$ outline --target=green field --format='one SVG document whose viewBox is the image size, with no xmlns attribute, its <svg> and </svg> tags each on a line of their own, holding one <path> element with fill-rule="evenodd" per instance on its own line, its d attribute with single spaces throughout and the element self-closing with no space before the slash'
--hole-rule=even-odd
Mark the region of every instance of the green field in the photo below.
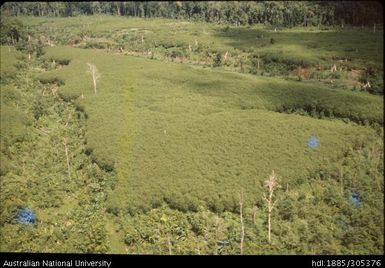
<svg viewBox="0 0 385 268">
<path fill-rule="evenodd" d="M 206 66 L 211 66 L 217 54 L 221 54 L 222 62 L 222 68 L 239 72 L 251 72 L 266 76 L 281 76 L 297 78 L 295 70 L 299 67 L 305 69 L 304 78 L 325 84 L 329 87 L 344 88 L 352 90 L 359 90 L 361 86 L 359 80 L 368 78 L 373 86 L 371 90 L 379 93 L 383 87 L 383 28 L 379 26 L 375 34 L 369 28 L 353 27 L 309 27 L 277 28 L 259 25 L 243 27 L 237 27 L 186 21 L 178 22 L 168 19 L 155 19 L 123 18 L 112 16 L 80 16 L 75 18 L 61 18 L 47 19 L 31 17 L 20 17 L 21 21 L 28 23 L 36 35 L 42 36 L 44 41 L 49 44 L 64 45 L 70 45 L 75 47 L 103 49 L 115 53 L 140 56 L 161 60 L 181 62 Z M 330 69 L 335 63 L 338 71 L 331 74 Z M 260 69 L 257 68 L 257 57 L 260 57 Z M 369 72 L 369 78 L 365 76 Z"/>
<path fill-rule="evenodd" d="M 273 111 L 282 106 L 311 104 L 315 100 L 320 107 L 328 105 L 334 114 L 354 113 L 380 123 L 383 119 L 381 98 L 339 90 L 332 90 L 312 84 L 303 85 L 296 82 L 273 78 L 268 78 L 199 69 L 174 63 L 163 63 L 146 59 L 110 55 L 103 52 L 61 47 L 49 48 L 44 57 L 48 59 L 70 59 L 69 65 L 56 70 L 43 73 L 40 77 L 41 81 L 62 80 L 64 84 L 59 91 L 66 98 L 76 98 L 76 103 L 88 116 L 86 137 L 89 150 L 96 161 L 107 168 L 115 167 L 118 175 L 117 195 L 113 194 L 114 205 L 134 212 L 160 206 L 164 200 L 173 207 L 184 211 L 197 209 L 199 205 L 207 204 L 216 211 L 230 210 L 235 211 L 237 207 L 237 190 L 245 188 L 250 204 L 260 195 L 260 181 L 274 169 L 289 182 L 304 178 L 312 171 L 321 167 L 326 159 L 332 161 L 338 158 L 363 135 L 372 135 L 369 130 L 335 120 L 322 120 L 295 115 L 280 114 Z M 99 66 L 101 76 L 97 94 L 93 92 L 91 77 L 87 72 L 87 61 Z M 314 134 L 321 140 L 322 145 L 316 152 L 307 148 L 307 139 Z M 337 106 L 340 101 L 346 102 L 346 106 Z"/>
<path fill-rule="evenodd" d="M 54 45 L 44 47 L 44 55 L 27 60 L 27 54 L 17 56 L 13 46 L 1 46 L 1 145 L 3 208 L 1 225 L 2 251 L 23 251 L 32 246 L 29 238 L 39 236 L 31 251 L 66 252 L 91 252 L 177 254 L 238 254 L 240 197 L 243 192 L 246 225 L 245 254 L 382 254 L 383 248 L 383 163 L 383 89 L 372 92 L 352 89 L 360 78 L 348 76 L 353 69 L 363 71 L 370 66 L 377 71 L 373 84 L 380 88 L 383 51 L 382 27 L 375 34 L 359 28 L 316 27 L 283 29 L 268 26 L 234 27 L 197 22 L 162 19 L 119 18 L 111 16 L 81 16 L 73 18 L 20 17 L 37 38 L 50 38 Z M 273 216 L 273 243 L 266 246 L 266 209 L 263 198 L 264 182 L 273 170 L 279 175 L 281 187 L 276 192 L 278 201 Z M 36 229 L 17 227 L 11 215 L 25 203 L 39 211 L 40 224 Z M 212 64 L 218 51 L 223 55 L 229 50 L 231 59 L 215 69 Z M 256 71 L 252 61 L 245 60 L 245 70 L 240 67 L 239 60 L 253 57 L 257 52 L 261 58 L 261 70 Z M 100 74 L 95 93 L 87 63 L 95 64 Z M 293 66 L 309 69 L 313 76 L 298 79 L 292 74 Z M 358 209 L 350 204 L 349 195 L 358 191 L 364 201 Z M 68 173 L 62 138 L 67 138 L 70 153 Z M 319 145 L 315 150 L 307 147 L 310 136 L 318 137 Z M 336 62 L 341 69 L 338 77 L 330 73 L 330 66 Z M 218 247 L 218 243 L 224 241 L 229 245 Z M 20 193 L 12 194 L 20 186 Z M 23 237 L 18 243 L 17 233 Z"/>
</svg>

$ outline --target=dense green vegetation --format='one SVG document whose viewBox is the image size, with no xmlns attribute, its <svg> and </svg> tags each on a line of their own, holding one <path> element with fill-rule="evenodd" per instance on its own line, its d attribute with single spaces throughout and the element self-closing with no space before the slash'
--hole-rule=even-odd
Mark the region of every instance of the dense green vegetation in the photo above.
<svg viewBox="0 0 385 268">
<path fill-rule="evenodd" d="M 382 23 L 383 17 L 381 4 L 377 1 L 341 1 L 337 2 L 323 1 L 300 2 L 290 1 L 253 1 L 241 2 L 219 1 L 173 1 L 161 2 L 157 1 L 113 2 L 103 2 L 94 1 L 90 2 L 40 2 L 36 4 L 25 2 L 7 2 L 2 8 L 6 14 L 16 16 L 23 15 L 46 16 L 67 16 L 105 14 L 121 16 L 134 16 L 143 18 L 160 17 L 194 20 L 200 20 L 208 22 L 227 23 L 238 25 L 256 24 L 260 23 L 286 27 L 297 26 L 324 25 L 338 24 L 365 25 L 376 23 Z"/>
<path fill-rule="evenodd" d="M 172 206 L 183 210 L 196 209 L 203 200 L 215 210 L 235 210 L 237 206 L 234 190 L 235 186 L 249 188 L 250 196 L 258 196 L 258 187 L 246 187 L 254 184 L 255 177 L 264 177 L 272 167 L 281 165 L 281 174 L 289 180 L 300 177 L 321 164 L 324 157 L 334 154 L 338 157 L 338 146 L 345 147 L 348 140 L 352 143 L 359 134 L 364 132 L 336 121 L 317 121 L 299 116 L 289 116 L 265 112 L 265 108 L 278 109 L 282 107 L 305 107 L 314 105 L 315 109 L 324 109 L 328 113 L 349 117 L 355 115 L 360 118 L 381 123 L 383 119 L 381 99 L 373 96 L 323 88 L 308 88 L 295 82 L 268 78 L 256 78 L 244 75 L 202 70 L 171 63 L 167 64 L 138 58 L 131 58 L 72 48 L 57 47 L 46 50 L 45 59 L 66 58 L 70 61 L 69 65 L 43 74 L 38 78 L 44 81 L 62 80 L 64 84 L 59 90 L 64 99 L 76 99 L 76 104 L 88 115 L 87 134 L 88 150 L 97 162 L 109 170 L 116 166 L 124 185 L 136 185 L 136 187 L 117 187 L 133 189 L 133 192 L 124 193 L 127 203 L 118 194 L 115 202 L 131 211 L 146 210 L 161 204 L 164 199 Z M 102 74 L 97 95 L 93 93 L 90 76 L 86 71 L 86 61 L 93 62 Z M 316 132 L 323 141 L 323 147 L 310 159 L 305 146 L 307 137 Z M 263 156 L 265 160 L 259 164 L 249 160 Z M 206 77 L 204 82 L 195 82 L 202 76 Z M 209 193 L 221 192 L 221 198 Z M 283 147 L 288 149 L 288 154 L 282 154 Z M 168 78 L 167 73 L 179 74 Z M 151 184 L 150 199 L 146 194 L 149 190 Z M 294 154 L 297 161 L 291 162 Z M 281 148 L 279 152 L 271 148 Z M 339 100 L 346 105 L 341 106 Z M 126 133 L 125 128 L 132 131 Z"/>
<path fill-rule="evenodd" d="M 327 27 L 285 28 L 275 31 L 274 28 L 258 25 L 250 27 L 234 27 L 187 21 L 177 23 L 173 20 L 161 19 L 143 19 L 106 16 L 80 16 L 75 18 L 50 18 L 18 17 L 20 21 L 29 25 L 29 30 L 28 34 L 34 42 L 32 48 L 39 47 L 39 42 L 49 46 L 56 45 L 70 45 L 74 47 L 102 49 L 111 53 L 139 56 L 157 60 L 185 63 L 208 67 L 213 65 L 227 70 L 264 76 L 283 76 L 295 80 L 320 82 L 334 88 L 344 88 L 355 91 L 368 91 L 369 93 L 382 94 L 383 90 L 383 31 L 382 26 L 378 26 L 375 34 L 371 29 L 346 27 L 342 29 L 334 26 Z M 11 29 L 13 23 L 4 23 L 6 29 Z M 368 89 L 363 86 L 368 81 L 372 84 Z M 331 73 L 330 69 L 335 63 L 336 71 Z M 270 43 L 273 38 L 274 44 Z"/>
<path fill-rule="evenodd" d="M 345 26 L 279 28 L 261 25 L 232 27 L 201 22 L 117 17 L 104 15 L 70 18 L 28 17 L 8 18 L 2 14 L 30 14 L 18 11 L 23 5 L 36 7 L 37 15 L 48 15 L 44 8 L 52 4 L 13 4 L 2 6 L 1 28 L 1 172 L 1 251 L 185 254 L 319 254 L 380 254 L 384 253 L 383 107 L 383 63 L 379 57 L 383 52 L 382 26 L 377 25 L 376 31 Z M 263 198 L 264 182 L 273 169 L 278 176 L 280 187 L 275 191 L 276 204 L 272 213 L 272 241 L 267 243 L 267 204 Z M 18 208 L 30 207 L 37 215 L 38 223 L 32 226 L 19 224 L 15 218 Z M 307 146 L 310 136 L 317 136 L 320 144 L 315 150 Z M 89 64 L 94 65 L 99 75 L 94 84 Z M 362 201 L 358 205 L 351 202 L 351 194 L 358 194 Z M 322 3 L 305 3 L 301 6 L 313 7 Z M 59 16 L 64 14 L 54 9 L 50 15 Z M 369 80 L 372 86 L 369 90 L 362 88 Z M 341 69 L 329 71 L 334 63 Z M 242 239 L 241 221 L 246 232 Z"/>
<path fill-rule="evenodd" d="M 2 82 L 7 79 L 14 77 L 16 74 L 17 69 L 16 65 L 20 62 L 18 62 L 18 57 L 21 57 L 20 53 L 13 47 L 9 46 L 2 46 L 0 52 L 2 57 L 0 69 L 0 77 L 2 80 Z M 20 63 L 18 67 L 21 67 Z"/>
<path fill-rule="evenodd" d="M 26 63 L 25 69 L 18 71 L 13 79 L 9 79 L 1 84 L 1 212 L 1 251 L 42 252 L 103 252 L 107 251 L 106 232 L 99 218 L 104 216 L 101 212 L 100 207 L 106 196 L 106 190 L 114 181 L 112 173 L 107 173 L 94 164 L 84 153 L 84 134 L 85 116 L 72 105 L 51 94 L 42 94 L 44 86 L 35 78 L 40 63 L 34 60 Z M 37 226 L 24 226 L 16 223 L 15 214 L 18 208 L 29 207 L 37 213 L 38 222 Z M 64 142 L 68 148 L 70 163 L 70 176 L 67 169 Z M 1 47 L 2 51 L 8 50 L 8 47 Z M 18 61 L 14 56 L 13 61 Z M 87 232 L 87 236 L 82 235 Z"/>
</svg>

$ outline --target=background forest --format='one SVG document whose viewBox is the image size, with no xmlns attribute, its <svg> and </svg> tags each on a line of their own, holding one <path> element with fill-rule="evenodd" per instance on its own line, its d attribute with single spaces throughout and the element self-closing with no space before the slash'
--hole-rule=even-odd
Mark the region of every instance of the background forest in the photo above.
<svg viewBox="0 0 385 268">
<path fill-rule="evenodd" d="M 26 15 L 41 16 L 65 16 L 88 15 L 104 14 L 122 16 L 132 16 L 144 18 L 160 17 L 187 20 L 199 20 L 207 22 L 226 23 L 237 25 L 268 24 L 285 27 L 302 26 L 311 26 L 345 24 L 358 26 L 384 22 L 380 1 L 260 1 L 166 1 L 162 1 L 108 2 L 92 1 L 90 2 L 45 2 L 31 3 L 7 2 L 2 7 L 4 14 L 14 16 Z"/>
</svg>

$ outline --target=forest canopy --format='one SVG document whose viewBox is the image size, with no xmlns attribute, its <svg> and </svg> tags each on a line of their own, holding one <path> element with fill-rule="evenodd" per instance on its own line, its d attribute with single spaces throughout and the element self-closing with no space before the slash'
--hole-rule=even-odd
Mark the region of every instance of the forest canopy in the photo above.
<svg viewBox="0 0 385 268">
<path fill-rule="evenodd" d="M 83 15 L 106 14 L 122 16 L 132 16 L 146 18 L 159 17 L 194 20 L 219 23 L 228 23 L 238 25 L 251 25 L 260 23 L 283 27 L 346 24 L 360 26 L 383 22 L 383 8 L 381 3 L 376 1 L 311 1 L 307 2 L 299 1 L 247 1 L 243 2 L 223 1 L 169 1 L 165 2 L 153 1 L 108 2 L 92 1 L 89 2 L 7 2 L 2 7 L 2 14 L 16 16 L 22 15 L 45 16 L 70 16 Z"/>
</svg>

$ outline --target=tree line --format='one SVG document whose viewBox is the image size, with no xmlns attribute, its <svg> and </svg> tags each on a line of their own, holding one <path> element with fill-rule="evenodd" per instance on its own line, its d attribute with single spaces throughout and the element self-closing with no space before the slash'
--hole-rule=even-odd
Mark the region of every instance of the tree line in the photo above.
<svg viewBox="0 0 385 268">
<path fill-rule="evenodd" d="M 340 25 L 348 24 L 358 26 L 371 25 L 377 23 L 383 23 L 383 8 L 381 3 L 376 1 L 257 1 L 247 1 L 243 2 L 231 1 L 146 1 L 114 2 L 92 1 L 90 2 L 6 2 L 1 7 L 1 14 L 15 16 L 25 15 L 40 16 L 69 16 L 103 14 L 122 16 L 130 16 L 146 18 L 159 17 L 178 19 L 196 20 L 219 23 L 228 23 L 236 25 L 251 25 L 260 23 L 283 27 L 303 26 Z"/>
</svg>

